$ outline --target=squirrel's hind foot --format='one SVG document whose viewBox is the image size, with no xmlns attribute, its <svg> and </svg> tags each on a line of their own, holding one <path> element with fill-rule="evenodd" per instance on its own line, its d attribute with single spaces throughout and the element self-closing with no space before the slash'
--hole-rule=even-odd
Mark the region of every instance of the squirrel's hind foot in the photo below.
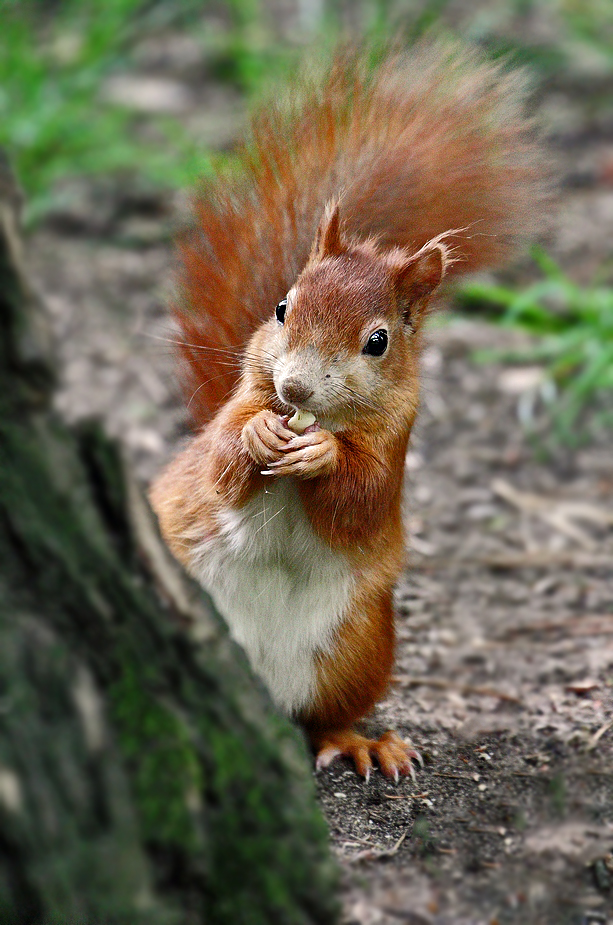
<svg viewBox="0 0 613 925">
<path fill-rule="evenodd" d="M 413 780 L 416 781 L 414 761 L 423 766 L 421 755 L 408 743 L 402 740 L 395 732 L 388 730 L 378 740 L 366 738 L 351 729 L 322 735 L 315 743 L 317 752 L 316 765 L 317 770 L 328 767 L 335 758 L 340 756 L 352 758 L 356 771 L 368 781 L 373 768 L 372 758 L 375 758 L 382 773 L 397 783 L 400 776 L 410 774 Z"/>
</svg>

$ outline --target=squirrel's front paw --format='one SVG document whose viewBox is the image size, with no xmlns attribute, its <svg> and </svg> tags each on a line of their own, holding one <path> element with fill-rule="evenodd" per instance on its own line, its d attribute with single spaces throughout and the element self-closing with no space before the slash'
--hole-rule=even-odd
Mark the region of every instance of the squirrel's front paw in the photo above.
<svg viewBox="0 0 613 925">
<path fill-rule="evenodd" d="M 255 462 L 261 465 L 271 465 L 282 458 L 287 445 L 295 436 L 287 427 L 281 418 L 272 412 L 264 410 L 256 414 L 244 425 L 241 435 L 243 446 Z"/>
<path fill-rule="evenodd" d="M 281 458 L 270 464 L 264 474 L 273 475 L 291 475 L 303 478 L 309 478 L 329 474 L 335 468 L 338 455 L 338 446 L 337 441 L 333 434 L 320 428 L 311 432 L 293 438 L 286 444 Z"/>
</svg>

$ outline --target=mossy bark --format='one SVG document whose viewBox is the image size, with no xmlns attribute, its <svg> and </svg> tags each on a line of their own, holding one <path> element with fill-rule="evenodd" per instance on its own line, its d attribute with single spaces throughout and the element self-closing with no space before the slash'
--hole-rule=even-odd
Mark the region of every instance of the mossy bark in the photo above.
<svg viewBox="0 0 613 925">
<path fill-rule="evenodd" d="M 328 855 L 325 827 L 315 806 L 309 761 L 298 731 L 273 713 L 268 699 L 204 595 L 180 571 L 163 548 L 147 505 L 122 464 L 119 453 L 96 424 L 69 429 L 50 408 L 53 377 L 44 313 L 25 283 L 16 226 L 16 199 L 5 168 L 0 171 L 0 921 L 5 925 L 111 925 L 179 925 L 183 923 L 325 923 L 335 921 L 335 869 Z"/>
</svg>

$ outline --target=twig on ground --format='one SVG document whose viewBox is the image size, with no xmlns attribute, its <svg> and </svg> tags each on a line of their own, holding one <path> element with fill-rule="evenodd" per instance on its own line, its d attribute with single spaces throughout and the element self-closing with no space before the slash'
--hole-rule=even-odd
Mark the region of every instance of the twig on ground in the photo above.
<svg viewBox="0 0 613 925">
<path fill-rule="evenodd" d="M 395 675 L 392 679 L 392 683 L 397 683 L 404 687 L 413 687 L 424 686 L 442 690 L 453 690 L 458 692 L 463 695 L 469 695 L 488 696 L 496 698 L 500 700 L 517 704 L 522 702 L 515 696 L 488 686 L 478 686 L 467 684 L 460 684 L 440 678 L 433 678 L 415 677 L 404 675 Z"/>
<path fill-rule="evenodd" d="M 604 723 L 591 738 L 588 744 L 587 749 L 592 751 L 596 746 L 602 737 L 613 725 L 613 719 Z"/>
<path fill-rule="evenodd" d="M 349 863 L 356 863 L 365 860 L 376 860 L 384 858 L 392 857 L 397 854 L 406 837 L 410 830 L 407 828 L 391 849 L 375 848 L 362 851 L 352 857 L 347 859 Z"/>
<path fill-rule="evenodd" d="M 411 569 L 427 571 L 439 568 L 486 568 L 506 570 L 518 570 L 526 568 L 546 569 L 560 567 L 572 569 L 585 570 L 606 568 L 613 569 L 613 556 L 605 554 L 589 553 L 574 551 L 556 551 L 544 549 L 538 549 L 528 552 L 514 553 L 477 557 L 435 557 L 420 561 L 411 561 Z"/>
<path fill-rule="evenodd" d="M 606 527 L 613 525 L 613 511 L 584 502 L 569 501 L 544 497 L 533 493 L 521 492 L 503 479 L 495 479 L 490 487 L 494 493 L 521 511 L 539 518 L 587 550 L 593 550 L 597 547 L 594 539 L 573 521 L 580 520 Z"/>
<path fill-rule="evenodd" d="M 605 615 L 596 615 L 574 616 L 566 620 L 550 621 L 544 621 L 510 627 L 494 639 L 499 642 L 509 641 L 518 636 L 542 632 L 551 632 L 562 631 L 572 637 L 608 635 L 613 635 L 613 614 Z"/>
<path fill-rule="evenodd" d="M 474 779 L 471 775 L 467 774 L 461 774 L 449 772 L 445 772 L 429 771 L 432 776 L 456 780 L 474 781 Z"/>
</svg>

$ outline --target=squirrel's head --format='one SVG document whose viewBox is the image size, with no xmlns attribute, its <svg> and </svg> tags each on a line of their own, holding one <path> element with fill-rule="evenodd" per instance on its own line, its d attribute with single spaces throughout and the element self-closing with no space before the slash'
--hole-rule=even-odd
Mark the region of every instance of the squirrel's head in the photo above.
<svg viewBox="0 0 613 925">
<path fill-rule="evenodd" d="M 382 252 L 373 240 L 357 243 L 345 240 L 342 234 L 338 204 L 332 203 L 327 207 L 316 236 L 308 263 L 294 285 L 276 307 L 273 319 L 263 327 L 264 339 L 259 342 L 265 352 L 265 365 L 272 376 L 276 393 L 285 406 L 311 412 L 328 426 L 340 425 L 365 414 L 383 410 L 391 404 L 394 390 L 409 391 L 417 402 L 417 336 L 427 305 L 442 279 L 448 259 L 447 249 L 439 238 L 431 241 L 414 254 L 398 249 Z"/>
</svg>

